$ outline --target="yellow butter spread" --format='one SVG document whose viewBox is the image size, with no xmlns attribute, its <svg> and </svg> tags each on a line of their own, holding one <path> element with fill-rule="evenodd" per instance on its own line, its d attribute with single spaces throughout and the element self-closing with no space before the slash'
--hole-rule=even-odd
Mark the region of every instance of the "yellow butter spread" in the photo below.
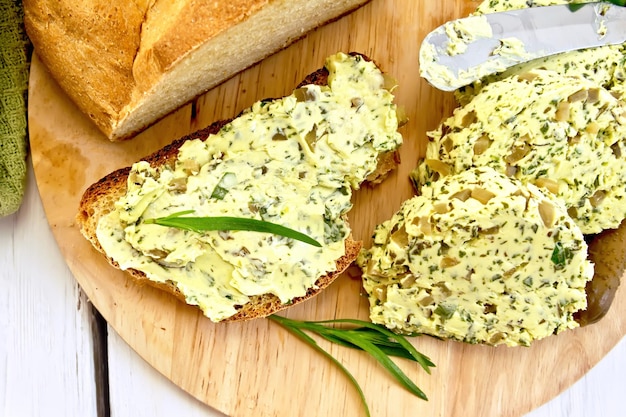
<svg viewBox="0 0 626 417">
<path fill-rule="evenodd" d="M 617 98 L 626 98 L 626 44 L 621 44 L 571 51 L 566 53 L 558 54 L 530 61 L 513 67 L 499 74 L 494 74 L 456 92 L 457 98 L 461 104 L 466 103 L 468 94 L 470 96 L 483 85 L 516 74 L 522 74 L 534 69 L 545 69 L 554 71 L 561 75 L 581 77 L 594 82 L 611 92 Z M 572 3 L 567 0 L 485 0 L 476 9 L 476 15 L 533 7 L 565 4 Z M 581 0 L 576 3 L 591 3 L 595 0 Z"/>
<path fill-rule="evenodd" d="M 153 281 L 174 283 L 185 296 L 187 303 L 199 306 L 210 320 L 219 321 L 236 314 L 238 307 L 248 302 L 250 296 L 272 293 L 284 303 L 306 294 L 318 278 L 336 270 L 335 260 L 344 255 L 346 239 L 350 232 L 345 215 L 351 207 L 351 193 L 376 169 L 379 154 L 397 149 L 401 143 L 393 97 L 380 70 L 362 57 L 340 53 L 327 58 L 328 86 L 307 85 L 297 89 L 292 95 L 276 100 L 260 101 L 206 140 L 191 140 L 182 144 L 175 164 L 153 168 L 146 162 L 135 163 L 129 175 L 127 193 L 116 203 L 114 211 L 102 218 L 98 225 L 97 236 L 106 253 L 124 269 L 132 268 L 143 272 Z M 187 210 L 194 210 L 193 216 L 229 216 L 258 219 L 279 224 L 306 234 L 322 244 L 322 248 L 275 235 L 249 231 L 194 232 L 144 223 L 144 219 L 157 218 Z"/>
<path fill-rule="evenodd" d="M 622 169 L 626 162 L 626 104 L 595 83 L 586 79 L 564 76 L 552 71 L 537 69 L 487 84 L 463 106 L 459 108 L 435 130 L 431 132 L 424 162 L 420 166 L 416 174 L 418 184 L 428 183 L 441 176 L 463 171 L 473 166 L 489 166 L 512 177 L 544 187 L 554 193 L 564 201 L 569 213 L 586 234 L 597 233 L 605 229 L 617 227 L 626 216 L 626 170 Z"/>
<path fill-rule="evenodd" d="M 460 106 L 430 134 L 425 156 L 411 176 L 420 194 L 405 202 L 395 215 L 375 229 L 373 247 L 361 251 L 358 262 L 363 271 L 363 283 L 369 299 L 371 320 L 398 332 L 417 332 L 474 343 L 522 345 L 578 325 L 572 315 L 586 307 L 585 285 L 593 277 L 593 266 L 588 260 L 584 234 L 618 226 L 626 216 L 626 154 L 626 45 L 616 45 L 577 51 L 537 59 L 488 76 L 454 92 Z M 478 6 L 475 16 L 514 9 L 570 3 L 565 0 L 486 0 Z M 500 54 L 524 54 L 524 46 L 513 39 L 502 43 Z M 458 43 L 447 50 L 450 55 L 464 51 L 463 42 L 474 37 L 457 26 Z M 475 36 L 484 36 L 486 32 L 478 27 Z M 442 82 L 448 78 L 444 69 L 440 71 Z"/>
<path fill-rule="evenodd" d="M 586 234 L 597 233 L 605 229 L 617 227 L 626 215 L 626 173 L 622 168 L 625 162 L 626 128 L 626 44 L 572 51 L 528 62 L 490 76 L 455 92 L 460 108 L 431 133 L 426 158 L 432 161 L 421 166 L 418 183 L 430 181 L 436 174 L 430 169 L 440 160 L 445 164 L 434 168 L 443 172 L 462 170 L 471 165 L 488 165 L 517 178 L 543 186 L 563 199 L 570 214 Z M 479 15 L 529 7 L 568 4 L 568 0 L 486 0 L 478 6 L 475 15 Z"/>
<path fill-rule="evenodd" d="M 527 346 L 533 341 L 577 326 L 572 314 L 586 307 L 585 284 L 593 275 L 593 265 L 586 259 L 587 247 L 581 232 L 555 197 L 532 185 L 528 186 L 484 166 L 449 176 L 422 188 L 422 194 L 407 200 L 393 217 L 376 228 L 372 249 L 361 251 L 358 262 L 363 270 L 363 285 L 369 295 L 371 320 L 399 332 L 417 332 L 474 343 L 517 345 Z"/>
<path fill-rule="evenodd" d="M 435 85 L 451 87 L 455 85 L 469 84 L 473 80 L 479 79 L 491 74 L 502 72 L 510 65 L 507 61 L 514 62 L 526 61 L 537 57 L 526 51 L 524 43 L 520 39 L 512 37 L 500 39 L 499 46 L 493 48 L 490 52 L 491 56 L 504 58 L 502 59 L 490 59 L 478 65 L 464 69 L 460 69 L 455 72 L 445 65 L 439 63 L 438 54 L 450 56 L 466 54 L 470 45 L 479 40 L 493 38 L 493 32 L 490 24 L 484 15 L 479 14 L 463 19 L 450 21 L 438 28 L 439 33 L 445 33 L 448 40 L 445 50 L 441 50 L 431 43 L 427 42 L 423 43 L 420 49 L 420 74 L 434 82 Z"/>
</svg>

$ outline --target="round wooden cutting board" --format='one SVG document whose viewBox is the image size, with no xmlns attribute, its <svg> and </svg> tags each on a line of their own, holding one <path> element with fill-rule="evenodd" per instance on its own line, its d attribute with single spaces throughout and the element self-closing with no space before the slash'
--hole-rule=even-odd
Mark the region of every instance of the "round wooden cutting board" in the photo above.
<svg viewBox="0 0 626 417">
<path fill-rule="evenodd" d="M 50 225 L 66 261 L 86 294 L 114 329 L 153 367 L 198 399 L 230 416 L 246 417 L 285 416 L 312 414 L 323 416 L 363 416 L 359 397 L 343 374 L 325 358 L 275 324 L 264 319 L 244 323 L 214 324 L 197 311 L 156 290 L 138 286 L 123 273 L 112 269 L 80 234 L 74 219 L 83 190 L 112 170 L 126 166 L 177 138 L 220 119 L 232 117 L 258 99 L 286 95 L 309 73 L 322 66 L 325 57 L 338 51 L 357 51 L 372 57 L 382 69 L 398 78 L 397 103 L 405 108 L 411 122 L 401 129 L 405 138 L 400 168 L 379 187 L 358 190 L 350 217 L 355 237 L 368 245 L 374 225 L 391 216 L 412 193 L 408 175 L 425 149 L 426 133 L 454 108 L 453 95 L 435 90 L 419 78 L 417 65 L 420 40 L 432 29 L 450 19 L 464 16 L 476 6 L 476 1 L 374 0 L 362 8 L 320 29 L 286 49 L 238 75 L 174 113 L 130 141 L 111 144 L 67 98 L 35 56 L 32 66 L 29 107 L 30 139 L 37 181 Z M 319 342 L 343 363 L 362 385 L 373 416 L 520 416 L 562 392 L 592 367 L 626 334 L 626 291 L 621 288 L 608 315 L 598 323 L 537 342 L 530 348 L 485 347 L 421 337 L 412 339 L 414 344 L 438 365 L 429 376 L 414 363 L 397 359 L 397 363 L 430 396 L 427 403 L 406 392 L 364 353 Z M 282 313 L 298 319 L 368 318 L 367 300 L 361 295 L 358 272 L 351 269 L 318 297 Z"/>
</svg>

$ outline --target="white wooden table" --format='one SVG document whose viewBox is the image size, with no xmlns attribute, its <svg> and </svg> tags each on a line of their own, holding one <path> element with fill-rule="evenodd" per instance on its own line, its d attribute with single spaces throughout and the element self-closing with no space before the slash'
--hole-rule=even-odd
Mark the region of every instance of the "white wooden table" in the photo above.
<svg viewBox="0 0 626 417">
<path fill-rule="evenodd" d="M 72 417 L 104 417 L 217 416 L 222 415 L 195 400 L 151 368 L 102 321 L 82 292 L 66 266 L 48 226 L 31 168 L 24 204 L 18 213 L 0 219 L 0 417 L 31 417 L 49 415 Z M 573 386 L 547 404 L 530 413 L 527 417 L 620 417 L 624 415 L 623 398 L 626 393 L 626 340 L 622 340 L 595 368 Z"/>
</svg>

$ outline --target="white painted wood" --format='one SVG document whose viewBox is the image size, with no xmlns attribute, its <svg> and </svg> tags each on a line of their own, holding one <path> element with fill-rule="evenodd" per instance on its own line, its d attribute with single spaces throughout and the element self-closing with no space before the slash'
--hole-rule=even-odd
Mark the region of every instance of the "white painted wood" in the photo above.
<svg viewBox="0 0 626 417">
<path fill-rule="evenodd" d="M 624 380 L 624 373 L 626 369 L 626 338 L 624 338 L 610 351 L 607 356 L 578 381 L 559 396 L 530 413 L 525 417 L 624 417 L 624 396 L 626 392 L 626 384 Z M 577 360 L 573 356 L 572 361 Z M 520 387 L 521 391 L 525 387 Z"/>
<path fill-rule="evenodd" d="M 120 336 L 109 326 L 108 333 L 110 396 L 111 416 L 155 417 L 164 416 L 207 417 L 223 417 L 223 414 L 203 404 L 185 392 L 162 375 L 146 362 L 122 340 Z"/>
<path fill-rule="evenodd" d="M 31 168 L 24 203 L 18 213 L 0 219 L 0 417 L 33 417 L 49 415 L 82 416 L 96 416 L 96 406 L 93 354 L 87 302 L 66 266 L 49 229 L 43 210 Z"/>
</svg>

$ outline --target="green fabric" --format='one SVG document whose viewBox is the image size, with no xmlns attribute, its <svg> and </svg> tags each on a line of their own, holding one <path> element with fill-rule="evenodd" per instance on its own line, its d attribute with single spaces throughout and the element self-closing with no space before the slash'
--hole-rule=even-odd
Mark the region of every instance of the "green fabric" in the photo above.
<svg viewBox="0 0 626 417">
<path fill-rule="evenodd" d="M 28 41 L 23 28 L 23 13 L 21 1 L 9 0 L 0 0 L 0 216 L 5 216 L 18 210 L 23 199 L 27 167 L 26 158 L 28 149 L 27 138 L 26 96 L 28 77 Z"/>
</svg>

